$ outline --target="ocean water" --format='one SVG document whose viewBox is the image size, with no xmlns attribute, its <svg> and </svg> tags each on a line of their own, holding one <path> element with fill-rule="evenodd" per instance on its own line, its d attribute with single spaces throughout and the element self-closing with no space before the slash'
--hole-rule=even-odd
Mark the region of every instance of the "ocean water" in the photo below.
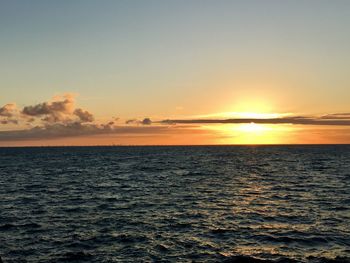
<svg viewBox="0 0 350 263">
<path fill-rule="evenodd" d="M 350 252 L 350 146 L 209 146 L 189 147 L 108 147 L 0 148 L 0 256 L 4 262 L 252 262 L 272 261 L 279 262 L 349 262 Z"/>
</svg>

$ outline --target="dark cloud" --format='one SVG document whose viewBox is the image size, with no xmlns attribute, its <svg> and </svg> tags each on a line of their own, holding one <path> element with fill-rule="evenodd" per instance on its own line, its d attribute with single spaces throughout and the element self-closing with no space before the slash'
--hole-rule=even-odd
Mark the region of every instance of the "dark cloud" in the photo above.
<svg viewBox="0 0 350 263">
<path fill-rule="evenodd" d="M 144 125 L 151 125 L 152 123 L 151 119 L 150 118 L 146 118 L 142 120 L 141 124 Z"/>
<path fill-rule="evenodd" d="M 27 123 L 31 123 L 35 121 L 35 118 L 32 117 L 27 119 L 26 120 Z"/>
<path fill-rule="evenodd" d="M 136 119 L 130 119 L 126 121 L 125 120 L 125 124 L 134 124 L 138 122 L 138 120 Z"/>
<path fill-rule="evenodd" d="M 335 113 L 331 114 L 328 114 L 328 116 L 348 116 L 350 119 L 350 113 Z"/>
<path fill-rule="evenodd" d="M 74 98 L 72 95 L 66 94 L 61 100 L 50 102 L 45 102 L 41 103 L 31 106 L 25 106 L 22 111 L 22 114 L 34 117 L 39 116 L 47 115 L 51 116 L 55 119 L 59 120 L 61 115 L 64 114 L 70 114 L 72 111 L 74 107 Z"/>
<path fill-rule="evenodd" d="M 331 119 L 336 120 L 334 119 L 341 120 L 345 120 L 350 119 L 350 113 L 336 113 L 334 114 L 329 114 L 321 116 L 321 119 Z"/>
<path fill-rule="evenodd" d="M 84 125 L 78 122 L 74 123 L 66 124 L 58 124 L 48 125 L 43 127 L 37 126 L 33 128 L 24 130 L 8 131 L 0 131 L 0 141 L 7 140 L 15 140 L 38 139 L 43 139 L 65 137 L 79 136 L 86 135 L 90 135 L 108 133 L 108 131 L 96 125 Z"/>
<path fill-rule="evenodd" d="M 244 118 L 222 119 L 183 119 L 165 120 L 158 122 L 164 124 L 243 124 L 247 123 L 266 124 L 287 124 L 310 125 L 325 125 L 346 126 L 350 126 L 350 116 L 345 119 L 332 118 L 327 119 L 315 117 L 314 118 L 310 117 L 296 116 L 295 117 L 273 118 L 262 119 L 254 118 Z"/>
<path fill-rule="evenodd" d="M 94 116 L 89 112 L 80 108 L 75 108 L 75 100 L 73 94 L 66 94 L 61 97 L 57 97 L 53 101 L 49 102 L 45 102 L 34 105 L 24 107 L 21 112 L 22 114 L 22 118 L 26 119 L 27 122 L 33 122 L 36 120 L 42 121 L 46 123 L 60 123 L 79 122 L 83 123 L 90 122 L 94 122 Z"/>
<path fill-rule="evenodd" d="M 73 116 L 75 100 L 74 102 L 74 96 L 70 94 L 66 94 L 61 97 L 56 98 L 54 101 L 49 102 L 45 102 L 34 105 L 24 107 L 21 112 L 23 117 L 26 118 L 30 117 L 31 118 L 40 118 L 40 120 L 49 123 L 57 123 L 71 121 Z"/>
<path fill-rule="evenodd" d="M 8 124 L 18 124 L 18 120 L 14 119 L 2 119 L 4 120 L 0 120 L 0 123 L 5 125 Z"/>
<path fill-rule="evenodd" d="M 167 130 L 167 128 L 162 126 L 154 127 L 149 127 L 152 122 L 149 117 L 142 120 L 133 119 L 126 122 L 130 124 L 139 124 L 136 126 L 129 126 L 119 127 L 115 126 L 115 122 L 120 118 L 115 118 L 111 121 L 101 124 L 94 123 L 94 115 L 88 111 L 81 108 L 76 108 L 74 95 L 66 94 L 55 98 L 53 100 L 23 107 L 19 112 L 14 104 L 7 104 L 0 108 L 0 124 L 4 125 L 10 123 L 15 124 L 20 123 L 31 128 L 20 130 L 0 131 L 0 141 L 33 140 L 52 139 L 56 138 L 116 133 L 121 134 L 135 133 L 140 134 L 151 134 L 160 130 Z"/>
<path fill-rule="evenodd" d="M 78 116 L 81 122 L 93 122 L 94 120 L 94 116 L 89 112 L 85 110 L 85 111 L 79 108 L 74 110 L 74 115 Z"/>
<path fill-rule="evenodd" d="M 86 124 L 78 122 L 73 123 L 65 124 L 51 124 L 44 126 L 37 126 L 30 129 L 20 130 L 4 131 L 0 131 L 0 141 L 8 141 L 31 140 L 40 140 L 60 138 L 68 137 L 85 136 L 105 134 L 118 134 L 122 135 L 133 134 L 141 134 L 145 135 L 149 134 L 164 133 L 164 132 L 168 133 L 172 130 L 165 126 L 114 126 L 112 121 L 106 124 L 96 125 L 98 124 Z"/>
<path fill-rule="evenodd" d="M 130 119 L 125 122 L 127 124 L 136 124 L 147 125 L 151 125 L 152 123 L 152 122 L 150 118 L 144 118 L 141 122 L 141 120 L 134 119 Z"/>
</svg>

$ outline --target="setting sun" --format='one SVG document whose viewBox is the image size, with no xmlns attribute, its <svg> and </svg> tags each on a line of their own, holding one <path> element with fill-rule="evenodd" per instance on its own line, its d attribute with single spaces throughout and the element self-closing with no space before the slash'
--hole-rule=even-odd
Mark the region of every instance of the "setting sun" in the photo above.
<svg viewBox="0 0 350 263">
<path fill-rule="evenodd" d="M 301 129 L 293 125 L 285 124 L 258 124 L 251 122 L 252 123 L 236 124 L 227 124 L 207 125 L 202 127 L 203 129 L 215 132 L 219 135 L 216 143 L 223 144 L 272 144 L 289 143 L 293 143 L 290 139 L 294 133 Z"/>
<path fill-rule="evenodd" d="M 247 124 L 238 125 L 237 129 L 236 137 L 231 139 L 231 143 L 232 142 L 239 144 L 277 144 L 281 143 L 288 134 L 291 129 L 283 125 L 267 125 L 251 123 Z"/>
<path fill-rule="evenodd" d="M 266 126 L 258 124 L 256 124 L 252 122 L 253 123 L 247 124 L 238 125 L 240 126 L 237 129 L 240 131 L 250 133 L 260 134 L 272 128 L 267 128 Z"/>
</svg>

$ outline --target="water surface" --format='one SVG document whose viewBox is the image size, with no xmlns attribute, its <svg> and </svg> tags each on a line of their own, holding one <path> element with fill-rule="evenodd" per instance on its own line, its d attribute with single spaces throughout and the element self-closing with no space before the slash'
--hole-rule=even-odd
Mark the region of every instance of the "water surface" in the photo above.
<svg viewBox="0 0 350 263">
<path fill-rule="evenodd" d="M 299 262 L 316 262 L 337 257 L 338 261 L 350 256 L 350 146 L 204 146 L 200 147 L 88 147 L 46 148 L 0 148 L 0 254 L 4 262 L 65 262 L 70 261 L 93 262 L 213 262 L 234 261 L 236 256 L 274 260 L 295 260 Z"/>
</svg>

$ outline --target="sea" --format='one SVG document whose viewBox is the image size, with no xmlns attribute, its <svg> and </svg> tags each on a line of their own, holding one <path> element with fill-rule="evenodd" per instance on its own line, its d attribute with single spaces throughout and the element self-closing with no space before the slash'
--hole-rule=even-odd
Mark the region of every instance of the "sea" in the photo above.
<svg viewBox="0 0 350 263">
<path fill-rule="evenodd" d="M 2 262 L 231 262 L 350 262 L 350 145 L 286 145 L 282 146 L 168 146 L 64 147 L 0 148 L 0 254 Z"/>
</svg>

